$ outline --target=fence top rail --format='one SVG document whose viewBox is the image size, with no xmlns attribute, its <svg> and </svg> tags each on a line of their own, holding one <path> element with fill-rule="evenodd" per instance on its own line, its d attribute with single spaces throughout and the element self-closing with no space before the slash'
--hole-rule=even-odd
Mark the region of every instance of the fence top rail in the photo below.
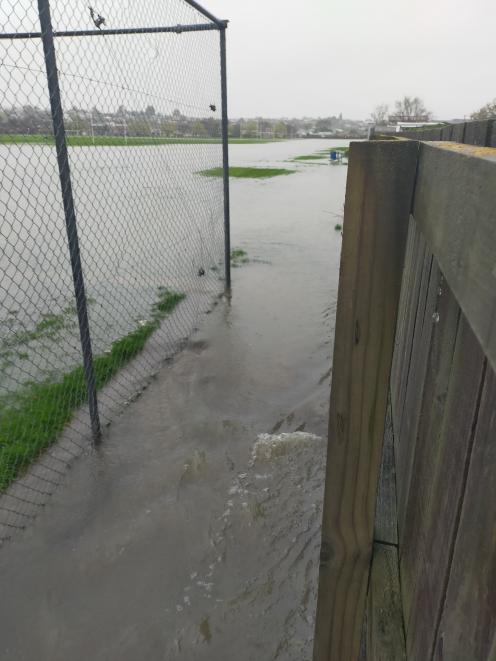
<svg viewBox="0 0 496 661">
<path fill-rule="evenodd" d="M 491 365 L 496 371 L 496 149 L 455 143 L 439 142 L 420 142 L 417 180 L 413 202 L 413 215 L 424 236 L 461 308 Z"/>
<path fill-rule="evenodd" d="M 220 30 L 219 25 L 211 23 L 205 23 L 203 24 L 190 24 L 184 25 L 180 24 L 172 26 L 144 27 L 138 28 L 119 28 L 101 29 L 79 30 L 53 31 L 53 38 L 70 37 L 101 36 L 139 34 L 172 33 L 179 34 L 186 32 Z M 42 32 L 15 32 L 13 33 L 0 33 L 0 39 L 8 39 L 12 40 L 19 39 L 33 39 L 42 37 Z"/>
<path fill-rule="evenodd" d="M 227 28 L 227 21 L 218 19 L 212 13 L 207 10 L 199 3 L 194 0 L 184 0 L 184 2 L 194 9 L 195 9 L 201 14 L 208 19 L 214 23 L 220 28 Z"/>
</svg>

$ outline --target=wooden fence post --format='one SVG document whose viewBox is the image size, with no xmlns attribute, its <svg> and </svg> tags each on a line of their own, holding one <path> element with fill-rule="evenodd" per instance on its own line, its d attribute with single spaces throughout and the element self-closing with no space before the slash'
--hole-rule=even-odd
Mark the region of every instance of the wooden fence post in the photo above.
<svg viewBox="0 0 496 661">
<path fill-rule="evenodd" d="M 418 143 L 411 141 L 356 142 L 351 145 L 347 186 L 333 365 L 319 586 L 313 661 L 356 661 L 358 657 L 373 541 L 374 519 L 377 485 L 380 466 L 389 381 L 406 240 L 417 163 Z"/>
</svg>

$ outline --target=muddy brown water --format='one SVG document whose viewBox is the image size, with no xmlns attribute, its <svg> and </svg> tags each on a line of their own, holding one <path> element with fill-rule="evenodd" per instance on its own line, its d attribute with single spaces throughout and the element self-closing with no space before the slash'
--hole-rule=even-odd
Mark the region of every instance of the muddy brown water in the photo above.
<svg viewBox="0 0 496 661">
<path fill-rule="evenodd" d="M 334 228 L 343 207 L 346 166 L 286 163 L 287 159 L 328 146 L 330 142 L 314 140 L 261 145 L 234 145 L 231 149 L 232 165 L 283 165 L 297 168 L 297 174 L 263 181 L 232 180 L 232 245 L 246 250 L 251 262 L 233 270 L 233 298 L 220 300 L 182 351 L 158 375 L 146 390 L 108 429 L 100 450 L 79 459 L 34 524 L 0 551 L 0 658 L 15 661 L 119 660 L 250 661 L 303 661 L 310 660 L 314 622 L 331 358 L 341 238 Z"/>
</svg>

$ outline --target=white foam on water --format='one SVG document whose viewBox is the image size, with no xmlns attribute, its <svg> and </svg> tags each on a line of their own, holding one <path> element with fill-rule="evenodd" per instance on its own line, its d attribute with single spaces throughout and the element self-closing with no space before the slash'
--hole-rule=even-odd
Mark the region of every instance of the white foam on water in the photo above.
<svg viewBox="0 0 496 661">
<path fill-rule="evenodd" d="M 258 435 L 253 442 L 249 460 L 227 488 L 224 503 L 212 520 L 209 533 L 211 550 L 197 570 L 190 574 L 190 582 L 185 587 L 178 617 L 187 616 L 177 623 L 182 630 L 177 632 L 185 661 L 209 661 L 233 650 L 239 637 L 248 637 L 253 647 L 246 651 L 246 659 L 263 642 L 269 658 L 285 661 L 301 661 L 311 654 L 314 624 L 320 542 L 321 502 L 322 495 L 325 447 L 319 435 L 301 432 Z M 207 649 L 204 639 L 198 635 L 198 622 L 209 617 L 212 636 Z"/>
<path fill-rule="evenodd" d="M 258 435 L 257 440 L 253 446 L 252 457 L 252 462 L 269 461 L 277 457 L 284 456 L 314 444 L 322 442 L 322 437 L 306 432 L 289 432 L 278 434 L 269 434 L 265 433 Z"/>
</svg>

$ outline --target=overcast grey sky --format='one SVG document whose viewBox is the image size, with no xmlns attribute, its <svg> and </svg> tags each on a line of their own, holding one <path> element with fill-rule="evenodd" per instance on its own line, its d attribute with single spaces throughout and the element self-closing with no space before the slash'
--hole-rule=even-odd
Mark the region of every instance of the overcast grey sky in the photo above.
<svg viewBox="0 0 496 661">
<path fill-rule="evenodd" d="M 204 0 L 205 6 L 220 18 L 230 19 L 228 37 L 230 116 L 325 116 L 341 113 L 348 118 L 365 119 L 376 105 L 383 102 L 393 103 L 396 98 L 406 94 L 421 96 L 437 118 L 446 119 L 466 116 L 496 96 L 496 0 L 486 0 L 325 0 Z"/>
</svg>

